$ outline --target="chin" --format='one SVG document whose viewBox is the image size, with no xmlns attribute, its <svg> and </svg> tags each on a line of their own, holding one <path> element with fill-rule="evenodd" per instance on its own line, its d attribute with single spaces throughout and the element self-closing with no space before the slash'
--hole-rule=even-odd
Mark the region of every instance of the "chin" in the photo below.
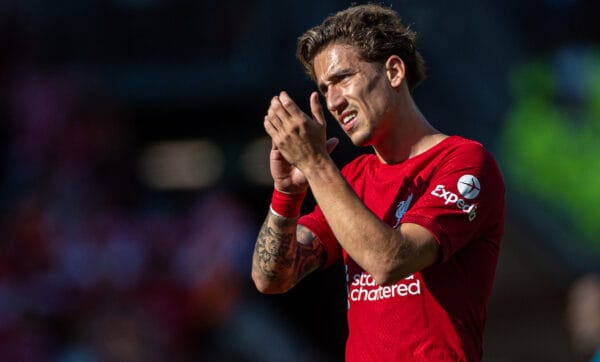
<svg viewBox="0 0 600 362">
<path fill-rule="evenodd" d="M 353 142 L 353 145 L 357 147 L 366 147 L 367 145 L 363 142 Z"/>
<path fill-rule="evenodd" d="M 368 141 L 369 141 L 369 139 L 364 137 L 358 137 L 355 135 L 354 137 L 350 137 L 351 140 L 353 144 L 357 147 L 365 147 L 370 145 Z"/>
</svg>

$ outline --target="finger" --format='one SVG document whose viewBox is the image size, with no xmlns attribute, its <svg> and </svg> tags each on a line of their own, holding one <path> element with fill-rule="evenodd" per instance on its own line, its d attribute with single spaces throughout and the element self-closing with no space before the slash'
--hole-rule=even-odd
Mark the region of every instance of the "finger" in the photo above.
<svg viewBox="0 0 600 362">
<path fill-rule="evenodd" d="M 280 120 L 282 122 L 290 117 L 290 113 L 285 105 L 290 105 L 290 101 L 292 104 L 293 102 L 289 96 L 282 98 L 281 94 L 278 96 L 274 96 L 271 101 L 271 106 L 270 104 L 269 111 L 273 114 L 277 116 Z"/>
<path fill-rule="evenodd" d="M 335 148 L 336 148 L 339 143 L 339 139 L 335 137 L 334 137 L 327 140 L 325 145 L 328 154 L 331 154 Z"/>
<path fill-rule="evenodd" d="M 282 91 L 279 96 L 279 100 L 283 109 L 285 110 L 287 114 L 294 116 L 298 116 L 303 114 L 303 112 L 297 105 L 287 92 L 283 91 Z"/>
<path fill-rule="evenodd" d="M 270 105 L 267 111 L 267 116 L 273 125 L 278 128 L 281 128 L 282 121 L 287 115 L 285 111 L 282 106 L 278 96 L 274 96 L 271 100 Z"/>
<path fill-rule="evenodd" d="M 313 92 L 310 97 L 310 102 L 311 112 L 313 116 L 317 121 L 317 122 L 325 127 L 326 123 L 324 115 L 322 106 L 319 100 L 319 96 L 317 92 Z"/>
<path fill-rule="evenodd" d="M 272 118 L 268 116 L 265 116 L 264 118 L 263 125 L 265 130 L 268 135 L 272 138 L 276 135 L 278 131 L 276 126 L 274 126 L 271 120 Z"/>
</svg>

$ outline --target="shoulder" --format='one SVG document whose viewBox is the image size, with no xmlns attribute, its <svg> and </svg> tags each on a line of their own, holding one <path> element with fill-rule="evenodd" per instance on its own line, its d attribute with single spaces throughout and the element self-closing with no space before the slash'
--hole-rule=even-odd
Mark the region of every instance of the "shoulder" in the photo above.
<svg viewBox="0 0 600 362">
<path fill-rule="evenodd" d="M 448 145 L 443 160 L 439 165 L 437 176 L 450 185 L 456 184 L 459 188 L 466 180 L 475 184 L 492 193 L 491 197 L 503 197 L 504 193 L 504 183 L 501 171 L 493 155 L 482 143 L 457 136 L 453 136 Z"/>
<path fill-rule="evenodd" d="M 439 151 L 439 157 L 434 161 L 435 165 L 432 180 L 435 184 L 450 185 L 461 185 L 464 180 L 472 181 L 476 184 L 486 185 L 486 189 L 491 190 L 498 196 L 503 194 L 504 188 L 504 183 L 502 174 L 498 166 L 492 153 L 485 148 L 482 143 L 457 136 L 451 136 L 445 140 L 439 146 L 443 149 Z"/>
<path fill-rule="evenodd" d="M 464 163 L 482 164 L 484 163 L 496 165 L 496 162 L 491 152 L 480 142 L 458 136 L 450 136 L 445 140 L 443 145 L 444 149 L 444 158 L 448 161 L 453 163 L 457 162 Z"/>
<path fill-rule="evenodd" d="M 443 141 L 442 143 L 447 150 L 466 150 L 468 149 L 476 151 L 477 150 L 485 150 L 485 147 L 480 142 L 470 139 L 455 135 L 454 136 L 450 136 Z"/>
</svg>

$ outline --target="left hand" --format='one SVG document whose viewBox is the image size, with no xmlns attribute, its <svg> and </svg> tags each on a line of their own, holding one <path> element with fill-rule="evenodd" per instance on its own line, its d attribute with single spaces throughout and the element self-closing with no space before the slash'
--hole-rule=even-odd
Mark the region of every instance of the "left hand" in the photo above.
<svg viewBox="0 0 600 362">
<path fill-rule="evenodd" d="M 314 91 L 310 97 L 310 103 L 312 118 L 302 111 L 286 92 L 281 92 L 279 96 L 273 97 L 264 120 L 264 128 L 272 139 L 274 145 L 288 162 L 300 170 L 324 159 L 329 158 L 329 154 L 337 144 L 338 140 L 334 138 L 326 141 L 326 123 L 321 105 L 318 99 L 318 94 Z"/>
</svg>

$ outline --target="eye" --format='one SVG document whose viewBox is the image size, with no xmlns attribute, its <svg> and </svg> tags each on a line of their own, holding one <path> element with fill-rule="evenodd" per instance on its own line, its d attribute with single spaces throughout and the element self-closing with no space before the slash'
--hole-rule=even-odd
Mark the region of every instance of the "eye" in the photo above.
<svg viewBox="0 0 600 362">
<path fill-rule="evenodd" d="M 339 84 L 339 83 L 344 84 L 348 83 L 352 78 L 352 77 L 355 73 L 356 72 L 352 72 L 348 71 L 348 72 L 341 73 L 335 77 L 334 83 Z"/>
<path fill-rule="evenodd" d="M 342 84 L 347 83 L 356 72 L 348 70 L 348 71 L 339 72 L 339 73 L 332 75 L 328 78 L 327 82 L 318 86 L 318 89 L 322 96 L 326 96 L 328 92 L 329 87 L 335 85 L 342 83 Z"/>
<path fill-rule="evenodd" d="M 327 89 L 328 87 L 324 85 L 322 85 L 318 87 L 318 89 L 319 91 L 322 96 L 326 96 L 327 92 Z"/>
<path fill-rule="evenodd" d="M 338 75 L 333 79 L 333 81 L 332 82 L 337 84 L 338 83 L 342 82 L 347 79 L 349 78 L 349 74 L 345 73 L 343 73 Z"/>
</svg>

